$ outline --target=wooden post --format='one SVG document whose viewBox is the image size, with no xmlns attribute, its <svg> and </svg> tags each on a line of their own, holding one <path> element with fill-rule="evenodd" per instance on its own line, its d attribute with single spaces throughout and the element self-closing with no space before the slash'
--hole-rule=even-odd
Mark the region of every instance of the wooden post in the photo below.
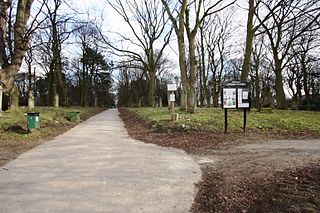
<svg viewBox="0 0 320 213">
<path fill-rule="evenodd" d="M 246 132 L 246 108 L 244 108 L 244 121 L 243 125 L 244 133 Z"/>
<path fill-rule="evenodd" d="M 227 110 L 225 107 L 225 132 L 223 133 L 227 134 L 227 123 L 228 125 L 227 118 Z"/>
<path fill-rule="evenodd" d="M 173 123 L 177 121 L 178 118 L 176 113 L 175 115 L 174 103 L 175 105 L 175 93 L 174 93 L 177 89 L 177 88 L 176 84 L 168 84 L 167 86 L 167 90 L 169 95 L 168 96 L 169 105 L 171 106 L 171 119 Z M 170 107 L 169 108 L 170 110 Z"/>
<path fill-rule="evenodd" d="M 2 110 L 2 105 L 3 91 L 3 87 L 1 83 L 0 84 L 0 113 Z"/>
<path fill-rule="evenodd" d="M 176 121 L 175 114 L 175 102 L 171 100 L 171 95 L 175 94 L 173 93 L 175 92 L 171 92 L 170 95 L 171 110 L 171 114 L 172 122 L 174 123 Z"/>
</svg>

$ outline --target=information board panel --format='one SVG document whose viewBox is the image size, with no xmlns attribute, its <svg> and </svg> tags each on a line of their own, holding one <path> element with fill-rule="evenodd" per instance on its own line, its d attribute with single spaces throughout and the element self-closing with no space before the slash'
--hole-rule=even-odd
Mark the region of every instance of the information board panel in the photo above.
<svg viewBox="0 0 320 213">
<path fill-rule="evenodd" d="M 221 96 L 222 104 L 222 108 L 227 109 L 232 109 L 239 108 L 241 109 L 250 108 L 250 93 L 249 86 L 247 82 L 239 81 L 230 81 L 224 83 Z"/>
<path fill-rule="evenodd" d="M 249 98 L 249 90 L 246 88 L 238 88 L 238 101 L 237 106 L 238 104 L 237 108 L 248 108 L 250 107 Z"/>
<path fill-rule="evenodd" d="M 224 88 L 223 91 L 223 108 L 236 108 L 236 88 Z"/>
</svg>

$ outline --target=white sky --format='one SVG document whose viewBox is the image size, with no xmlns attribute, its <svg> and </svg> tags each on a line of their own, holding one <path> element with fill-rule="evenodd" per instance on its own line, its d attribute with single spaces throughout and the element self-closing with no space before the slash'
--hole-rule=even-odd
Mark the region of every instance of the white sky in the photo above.
<svg viewBox="0 0 320 213">
<path fill-rule="evenodd" d="M 88 16 L 88 12 L 91 18 L 95 18 L 99 20 L 103 19 L 103 29 L 104 33 L 112 40 L 116 40 L 116 35 L 110 32 L 115 32 L 126 35 L 132 35 L 132 31 L 123 20 L 121 16 L 116 12 L 114 11 L 112 7 L 107 4 L 106 0 L 70 0 L 70 6 L 78 12 L 79 16 L 82 16 L 85 20 Z M 233 54 L 233 58 L 239 56 L 239 54 L 243 54 L 241 49 L 243 46 L 245 35 L 246 18 L 247 14 L 246 10 L 247 4 L 247 0 L 238 0 L 237 4 L 233 6 L 236 7 L 234 18 L 235 31 L 232 33 L 234 37 L 231 42 L 233 46 L 233 50 L 238 50 Z M 166 49 L 165 55 L 175 63 L 175 67 L 172 67 L 172 72 L 179 74 L 177 42 L 175 38 L 175 33 L 173 32 L 172 41 Z M 70 54 L 71 58 L 76 56 L 75 53 L 76 51 L 71 48 L 67 48 L 67 55 Z M 63 10 L 68 10 L 68 7 L 64 6 Z M 35 0 L 35 7 L 38 2 Z"/>
<path fill-rule="evenodd" d="M 90 11 L 91 16 L 95 16 L 99 19 L 103 13 L 104 22 L 103 25 L 103 30 L 108 36 L 113 38 L 115 35 L 110 32 L 116 32 L 127 35 L 132 35 L 131 29 L 127 25 L 117 13 L 107 4 L 105 0 L 73 0 L 75 7 L 84 13 L 87 11 Z M 234 6 L 237 8 L 235 14 L 235 30 L 234 34 L 235 38 L 233 43 L 234 47 L 233 49 L 239 49 L 240 52 L 235 55 L 241 53 L 242 43 L 244 43 L 244 31 L 246 24 L 246 10 L 244 9 L 247 5 L 246 0 L 238 0 L 238 4 Z M 173 68 L 173 72 L 179 74 L 177 48 L 176 40 L 175 39 L 170 43 L 170 47 L 167 47 L 165 54 L 177 65 Z M 171 34 L 175 37 L 175 33 Z"/>
</svg>

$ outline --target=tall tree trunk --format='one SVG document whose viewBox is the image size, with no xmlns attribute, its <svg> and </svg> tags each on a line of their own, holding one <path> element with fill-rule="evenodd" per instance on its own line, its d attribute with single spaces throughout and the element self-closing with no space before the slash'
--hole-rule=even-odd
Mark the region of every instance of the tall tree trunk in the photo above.
<svg viewBox="0 0 320 213">
<path fill-rule="evenodd" d="M 208 96 L 207 78 L 206 69 L 205 59 L 205 55 L 204 40 L 203 29 L 201 27 L 201 55 L 202 73 L 201 71 L 202 77 L 202 85 L 201 85 L 204 98 L 206 101 L 206 106 L 210 106 L 210 100 L 208 98 L 209 94 Z"/>
<path fill-rule="evenodd" d="M 187 110 L 187 94 L 189 89 L 189 85 L 187 79 L 187 75 L 186 58 L 185 45 L 184 40 L 184 36 L 180 35 L 178 35 L 178 40 L 179 58 L 180 71 L 181 79 L 181 91 L 180 104 L 180 108 L 182 111 Z M 184 27 L 183 25 L 182 27 Z M 183 32 L 184 34 L 184 31 Z"/>
<path fill-rule="evenodd" d="M 11 17 L 9 16 L 8 18 L 8 10 L 11 4 L 12 4 L 12 0 L 10 0 L 6 2 L 2 1 L 0 4 L 0 66 L 3 67 L 7 67 L 9 62 L 8 61 L 8 60 L 6 49 L 6 45 L 5 47 L 6 42 L 7 24 L 7 20 Z"/>
<path fill-rule="evenodd" d="M 155 80 L 156 76 L 155 71 L 151 71 L 150 69 L 149 74 L 149 78 L 150 76 L 149 82 L 148 99 L 148 106 L 151 107 L 155 107 L 155 97 L 154 99 L 155 93 Z"/>
<path fill-rule="evenodd" d="M 213 107 L 218 107 L 218 100 L 220 96 L 219 97 L 218 90 L 218 85 L 216 77 L 217 73 L 216 74 L 217 70 L 217 67 L 213 65 L 214 61 L 214 57 L 215 56 L 211 55 L 211 60 L 210 65 L 211 63 L 212 77 L 212 95 Z"/>
<path fill-rule="evenodd" d="M 55 80 L 55 76 L 53 66 L 53 61 L 51 61 L 50 64 L 48 76 L 48 104 L 51 106 L 55 105 L 54 104 L 54 96 L 55 94 L 54 95 L 55 82 L 54 84 Z"/>
<path fill-rule="evenodd" d="M 212 107 L 218 107 L 218 99 L 216 89 L 213 87 L 216 87 L 216 83 L 213 83 L 212 86 Z"/>
<path fill-rule="evenodd" d="M 204 93 L 203 89 L 204 91 L 203 82 L 203 75 L 202 73 L 204 72 L 203 68 L 202 63 L 199 63 L 198 70 L 197 68 L 199 81 L 200 102 L 200 106 L 203 107 L 204 105 Z M 201 59 L 202 62 L 202 54 L 200 50 L 198 48 L 198 55 Z"/>
<path fill-rule="evenodd" d="M 32 89 L 28 91 L 28 109 L 30 110 L 34 109 L 35 105 L 34 97 L 33 92 L 33 91 Z"/>
<path fill-rule="evenodd" d="M 187 96 L 188 100 L 187 98 L 188 104 L 188 110 L 186 110 L 190 113 L 195 113 L 196 107 L 196 96 L 195 87 L 194 85 L 190 85 L 189 88 Z"/>
<path fill-rule="evenodd" d="M 59 106 L 59 94 L 56 87 L 55 86 L 54 93 L 54 106 L 55 108 L 59 108 L 60 104 Z"/>
<path fill-rule="evenodd" d="M 163 100 L 161 96 L 159 98 L 159 107 L 162 108 L 163 106 Z"/>
<path fill-rule="evenodd" d="M 54 81 L 56 89 L 56 92 L 58 92 L 60 101 L 64 106 L 67 105 L 67 96 L 63 78 L 62 73 L 61 54 L 60 43 L 58 33 L 56 17 L 57 13 L 56 15 L 55 13 L 52 22 L 52 38 L 53 36 L 52 50 L 53 58 L 52 56 L 53 64 L 53 68 L 55 75 L 55 81 Z"/>
<path fill-rule="evenodd" d="M 256 95 L 255 99 L 256 107 L 260 113 L 261 106 L 260 93 L 260 88 L 259 83 L 260 85 L 259 69 L 257 68 L 260 66 L 257 66 L 255 70 L 255 91 Z"/>
<path fill-rule="evenodd" d="M 276 97 L 277 103 L 277 108 L 280 109 L 286 109 L 286 100 L 283 85 L 282 67 L 282 61 L 280 60 L 275 60 L 275 77 L 276 75 L 275 84 Z"/>
<path fill-rule="evenodd" d="M 18 110 L 19 108 L 19 90 L 17 86 L 15 85 L 13 85 L 10 90 L 9 94 L 10 98 L 10 110 Z"/>
<path fill-rule="evenodd" d="M 196 93 L 195 89 L 196 79 L 196 59 L 195 52 L 196 48 L 195 41 L 195 34 L 192 34 L 189 38 L 189 48 L 190 66 L 189 87 L 188 92 L 188 100 L 187 111 L 191 113 L 195 113 L 196 103 Z"/>
<path fill-rule="evenodd" d="M 62 95 L 58 95 L 61 97 L 60 103 L 61 101 L 62 106 L 68 106 L 67 96 L 67 92 L 66 89 L 65 84 L 62 73 L 61 53 L 60 48 L 59 47 L 58 50 L 56 71 L 59 88 L 60 94 Z"/>
<path fill-rule="evenodd" d="M 250 68 L 250 61 L 253 47 L 252 49 L 252 46 L 254 37 L 253 20 L 255 9 L 254 4 L 254 0 L 249 0 L 249 8 L 247 24 L 247 32 L 246 43 L 244 59 L 242 67 L 241 80 L 245 81 L 247 80 Z"/>
<path fill-rule="evenodd" d="M 302 90 L 301 79 L 301 75 L 299 72 L 297 77 L 296 84 L 298 98 L 297 96 L 297 103 L 299 107 L 301 105 L 302 95 Z"/>
<path fill-rule="evenodd" d="M 29 37 L 25 35 L 27 29 L 26 27 L 30 14 L 31 6 L 34 0 L 19 0 L 17 5 L 16 14 L 16 20 L 14 24 L 14 51 L 12 54 L 12 58 L 10 63 L 2 65 L 2 68 L 0 68 L 0 81 L 4 83 L 8 92 L 13 84 L 13 79 L 19 70 L 21 66 L 25 53 L 27 49 L 27 45 L 29 41 Z M 5 54 L 2 48 L 1 52 L 1 58 L 2 60 L 6 58 L 3 54 Z M 3 25 L 5 17 L 1 16 L 0 25 Z M 6 30 L 5 26 L 0 26 L 2 32 L 5 28 Z M 2 11 L 5 7 L 1 9 L 1 14 L 7 11 Z M 12 1 L 8 1 L 8 5 L 9 3 Z M 5 46 L 0 46 L 3 48 Z"/>
<path fill-rule="evenodd" d="M 305 62 L 304 58 L 303 57 L 301 64 L 301 69 L 303 77 L 303 87 L 305 94 L 306 99 L 309 104 L 310 98 L 310 94 L 308 77 L 308 73 Z"/>
<path fill-rule="evenodd" d="M 79 91 L 78 89 L 79 94 L 78 92 L 79 97 L 78 102 L 79 100 L 78 105 L 81 106 L 82 106 L 82 89 L 83 91 L 81 80 L 81 76 L 80 65 L 78 62 L 78 72 L 77 70 L 78 74 L 78 85 Z"/>
<path fill-rule="evenodd" d="M 82 71 L 82 82 L 81 86 L 82 84 L 81 93 L 81 106 L 84 107 L 85 105 L 85 101 L 86 85 L 86 77 L 85 72 L 86 72 L 85 70 L 86 68 L 83 62 Z"/>
<path fill-rule="evenodd" d="M 169 9 L 168 4 L 165 0 L 162 0 L 162 2 L 165 6 L 167 12 L 174 26 L 175 32 L 177 36 L 178 47 L 179 55 L 179 63 L 181 79 L 181 89 L 180 106 L 180 110 L 186 110 L 187 108 L 187 94 L 189 89 L 189 85 L 187 79 L 187 75 L 186 56 L 185 43 L 184 39 L 185 33 L 185 12 L 188 6 L 188 1 L 184 0 L 182 3 L 181 9 L 180 10 L 178 20 L 178 24 Z"/>
<path fill-rule="evenodd" d="M 32 51 L 30 56 L 31 58 L 30 64 L 29 62 L 28 65 L 28 109 L 32 110 L 34 107 L 34 98 L 33 91 L 32 74 L 32 69 L 31 65 L 32 61 Z"/>
<path fill-rule="evenodd" d="M 200 84 L 200 100 L 201 106 L 204 106 L 206 104 L 203 102 L 207 101 L 206 105 L 208 105 L 209 104 L 208 99 L 208 94 L 206 70 L 205 58 L 204 39 L 203 27 L 200 27 L 200 50 L 198 51 L 199 53 L 200 61 L 199 66 Z"/>
</svg>

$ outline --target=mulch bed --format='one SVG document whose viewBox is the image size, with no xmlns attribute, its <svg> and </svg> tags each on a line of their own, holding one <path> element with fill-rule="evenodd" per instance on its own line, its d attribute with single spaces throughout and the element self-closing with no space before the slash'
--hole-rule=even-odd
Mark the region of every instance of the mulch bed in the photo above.
<svg viewBox="0 0 320 213">
<path fill-rule="evenodd" d="M 203 178 L 201 182 L 197 184 L 198 192 L 192 208 L 192 212 L 197 213 L 206 213 L 217 212 L 221 213 L 228 212 L 232 213 L 243 212 L 266 213 L 283 213 L 287 212 L 298 213 L 310 212 L 315 213 L 320 211 L 320 165 L 310 165 L 312 166 L 275 173 L 259 179 L 248 176 L 234 177 L 224 178 L 216 171 L 211 168 L 202 168 Z"/>
</svg>

